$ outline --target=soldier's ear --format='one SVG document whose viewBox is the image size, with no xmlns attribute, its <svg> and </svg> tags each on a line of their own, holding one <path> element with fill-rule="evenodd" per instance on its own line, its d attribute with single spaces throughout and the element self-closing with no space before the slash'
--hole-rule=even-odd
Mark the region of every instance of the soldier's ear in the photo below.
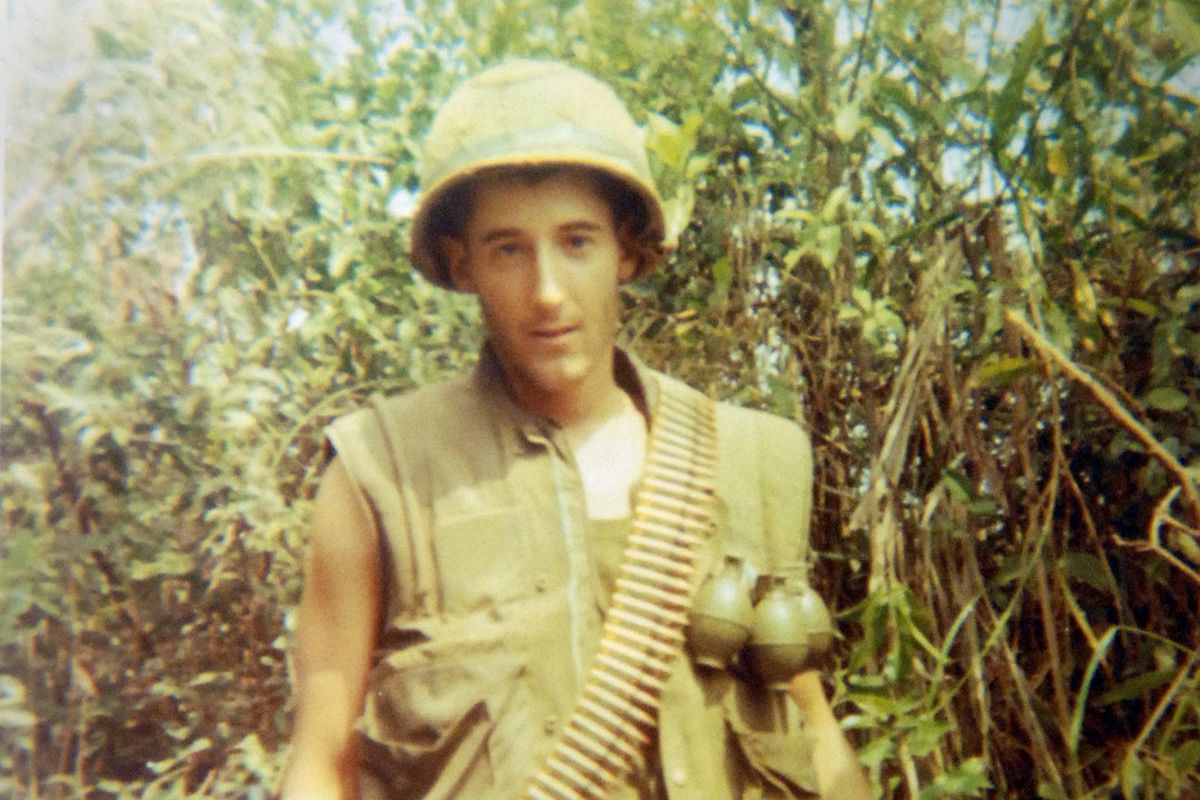
<svg viewBox="0 0 1200 800">
<path fill-rule="evenodd" d="M 440 238 L 440 245 L 443 257 L 446 263 L 450 279 L 454 287 L 460 291 L 470 293 L 475 293 L 475 285 L 472 271 L 470 267 L 468 250 L 465 244 L 458 238 L 449 236 Z"/>
<path fill-rule="evenodd" d="M 626 218 L 618 224 L 616 232 L 617 241 L 620 252 L 620 258 L 618 264 L 618 278 L 620 283 L 625 283 L 632 279 L 637 272 L 639 266 L 640 254 L 637 242 L 634 222 L 630 219 Z"/>
<path fill-rule="evenodd" d="M 620 283 L 625 283 L 629 281 L 636 275 L 639 263 L 639 258 L 633 251 L 624 251 L 618 265 L 618 278 Z"/>
</svg>

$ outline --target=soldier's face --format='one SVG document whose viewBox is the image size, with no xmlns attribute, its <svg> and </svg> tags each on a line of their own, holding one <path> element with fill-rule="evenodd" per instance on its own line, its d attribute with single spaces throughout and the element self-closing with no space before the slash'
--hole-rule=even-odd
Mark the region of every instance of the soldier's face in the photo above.
<svg viewBox="0 0 1200 800">
<path fill-rule="evenodd" d="M 619 314 L 618 283 L 634 275 L 636 259 L 622 251 L 609 207 L 587 174 L 565 170 L 533 183 L 516 176 L 483 178 L 474 190 L 472 211 L 462 240 L 448 247 L 451 274 L 458 288 L 478 295 L 490 339 L 518 402 L 529 400 L 537 408 L 558 395 L 602 390 L 612 382 L 612 351 Z"/>
</svg>

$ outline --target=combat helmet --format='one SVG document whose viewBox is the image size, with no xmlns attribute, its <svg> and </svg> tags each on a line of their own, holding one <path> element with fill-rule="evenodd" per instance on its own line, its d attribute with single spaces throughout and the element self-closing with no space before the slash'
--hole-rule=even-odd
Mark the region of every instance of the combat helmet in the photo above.
<svg viewBox="0 0 1200 800">
<path fill-rule="evenodd" d="M 512 60 L 482 72 L 456 88 L 433 120 L 422 154 L 420 196 L 413 223 L 410 254 L 417 269 L 433 284 L 454 289 L 439 244 L 439 219 L 445 216 L 444 206 L 454 189 L 486 169 L 504 166 L 574 165 L 600 169 L 634 191 L 645 207 L 646 228 L 638 238 L 667 246 L 663 209 L 647 159 L 642 133 L 612 89 L 587 73 L 558 62 L 534 60 Z M 656 265 L 658 252 L 643 249 L 634 278 L 644 275 Z"/>
</svg>

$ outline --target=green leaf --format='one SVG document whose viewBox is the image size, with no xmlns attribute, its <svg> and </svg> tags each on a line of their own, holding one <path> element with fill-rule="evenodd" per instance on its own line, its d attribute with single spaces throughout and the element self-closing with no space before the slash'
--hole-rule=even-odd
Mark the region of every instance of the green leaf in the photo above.
<svg viewBox="0 0 1200 800">
<path fill-rule="evenodd" d="M 911 755 L 917 758 L 923 757 L 934 751 L 947 733 L 954 729 L 953 725 L 945 722 L 934 720 L 929 720 L 923 722 L 908 734 L 908 744 Z"/>
<path fill-rule="evenodd" d="M 1097 701 L 1099 705 L 1107 705 L 1143 696 L 1157 688 L 1170 682 L 1175 677 L 1176 671 L 1168 668 L 1167 670 L 1157 670 L 1139 675 L 1129 679 L 1101 695 Z"/>
<path fill-rule="evenodd" d="M 658 157 L 663 164 L 675 172 L 683 172 L 688 158 L 694 148 L 697 130 L 703 118 L 700 114 L 693 113 L 685 117 L 683 124 L 679 124 L 659 114 L 650 114 L 648 121 L 648 133 L 646 139 L 646 147 Z"/>
<path fill-rule="evenodd" d="M 807 250 L 802 247 L 797 247 L 788 251 L 784 258 L 784 266 L 787 271 L 791 272 L 805 255 L 807 255 Z"/>
<path fill-rule="evenodd" d="M 734 274 L 731 259 L 727 256 L 723 256 L 714 262 L 712 268 L 714 286 L 708 297 L 708 304 L 712 305 L 725 300 L 732 285 Z"/>
<path fill-rule="evenodd" d="M 112 59 L 124 59 L 130 57 L 130 51 L 114 34 L 102 28 L 96 27 L 92 29 L 93 40 L 103 56 Z"/>
<path fill-rule="evenodd" d="M 362 258 L 364 251 L 362 240 L 350 233 L 340 233 L 334 236 L 333 244 L 330 250 L 327 266 L 327 273 L 334 280 L 344 278 L 350 266 Z"/>
<path fill-rule="evenodd" d="M 1120 774 L 1120 782 L 1123 796 L 1127 798 L 1135 798 L 1139 796 L 1145 778 L 1145 766 L 1141 759 L 1135 757 L 1127 760 Z"/>
<path fill-rule="evenodd" d="M 971 385 L 990 388 L 999 388 L 1007 385 L 1034 372 L 1037 363 L 1034 359 L 1007 356 L 990 358 L 980 365 L 975 371 L 970 380 Z"/>
<path fill-rule="evenodd" d="M 1115 626 L 1109 628 L 1096 645 L 1085 671 L 1080 689 L 1077 695 L 1067 742 L 1069 753 L 1073 756 L 1079 752 L 1079 748 L 1083 722 L 1092 681 L 1100 664 L 1106 657 L 1119 629 Z"/>
<path fill-rule="evenodd" d="M 249 769 L 255 772 L 265 772 L 269 768 L 270 758 L 256 733 L 250 733 L 236 745 L 236 750 L 242 754 L 242 760 Z"/>
<path fill-rule="evenodd" d="M 770 411 L 786 418 L 791 418 L 795 412 L 797 400 L 797 391 L 795 387 L 783 381 L 772 381 L 770 396 Z"/>
<path fill-rule="evenodd" d="M 1186 410 L 1190 405 L 1190 400 L 1186 394 L 1172 387 L 1160 387 L 1150 391 L 1144 398 L 1147 405 L 1158 410 L 1170 412 L 1176 412 Z"/>
<path fill-rule="evenodd" d="M 1100 559 L 1090 553 L 1074 552 L 1067 552 L 1059 560 L 1058 567 L 1067 576 L 1087 584 L 1102 592 L 1114 591 L 1115 587 L 1108 572 Z"/>
<path fill-rule="evenodd" d="M 847 683 L 851 686 L 861 689 L 871 691 L 881 691 L 887 688 L 888 682 L 883 676 L 875 674 L 852 674 L 847 677 Z"/>
<path fill-rule="evenodd" d="M 1185 743 L 1176 751 L 1172 759 L 1172 766 L 1177 776 L 1182 777 L 1197 769 L 1200 764 L 1200 738 Z"/>
<path fill-rule="evenodd" d="M 834 124 L 834 133 L 840 141 L 845 144 L 850 143 L 861 128 L 861 112 L 858 104 L 848 104 L 840 108 L 835 115 Z"/>
<path fill-rule="evenodd" d="M 868 662 L 880 656 L 885 646 L 888 620 L 886 607 L 876 595 L 872 595 L 862 607 L 860 622 L 864 635 L 854 646 L 851 656 L 851 669 L 858 669 Z M 882 686 L 883 679 L 878 676 L 858 676 L 852 679 L 852 683 L 859 681 L 879 681 Z"/>
<path fill-rule="evenodd" d="M 1195 3 L 1186 3 L 1181 0 L 1168 0 L 1163 10 L 1167 20 L 1169 30 L 1173 32 L 1176 39 L 1188 54 L 1193 55 L 1200 51 L 1200 12 Z"/>
<path fill-rule="evenodd" d="M 972 501 L 976 496 L 969 477 L 959 469 L 947 468 L 943 470 L 941 482 L 952 499 L 964 504 Z"/>
<path fill-rule="evenodd" d="M 1147 317 L 1153 317 L 1157 315 L 1159 310 L 1157 306 L 1146 300 L 1138 298 L 1131 298 L 1125 301 L 1125 305 L 1128 309 Z"/>
<path fill-rule="evenodd" d="M 878 720 L 885 720 L 900 716 L 909 709 L 909 703 L 902 699 L 895 699 L 882 694 L 876 695 L 856 693 L 852 696 L 855 703 L 866 713 Z"/>
<path fill-rule="evenodd" d="M 1024 107 L 1023 99 L 1025 84 L 1036 58 L 1045 48 L 1044 22 L 1040 14 L 1020 42 L 1015 53 L 1013 64 L 1005 85 L 996 98 L 992 118 L 992 136 L 991 145 L 994 154 L 1003 151 L 1012 135 L 1012 131 Z"/>
<path fill-rule="evenodd" d="M 1177 132 L 1171 132 L 1154 140 L 1150 147 L 1144 152 L 1128 161 L 1128 166 L 1133 167 L 1152 162 L 1164 156 L 1176 157 L 1174 150 L 1182 150 L 1187 144 L 1187 139 Z"/>
<path fill-rule="evenodd" d="M 832 190 L 826 198 L 822 206 L 819 216 L 821 221 L 835 226 L 843 212 L 852 209 L 853 203 L 849 187 L 841 185 Z"/>
<path fill-rule="evenodd" d="M 979 797 L 984 790 L 991 788 L 991 784 L 987 777 L 987 768 L 981 757 L 973 757 L 937 777 L 920 791 L 918 795 L 919 800 L 937 800 L 944 797 Z"/>
<path fill-rule="evenodd" d="M 688 158 L 687 164 L 685 172 L 685 176 L 688 181 L 694 181 L 703 173 L 713 167 L 714 159 L 711 155 L 704 154 L 693 155 Z"/>
<path fill-rule="evenodd" d="M 982 517 L 997 517 L 1000 513 L 1000 507 L 993 497 L 985 495 L 967 504 L 967 509 L 971 514 Z"/>
<path fill-rule="evenodd" d="M 210 671 L 205 671 L 197 675 L 190 681 L 188 685 L 194 687 L 208 685 L 220 681 L 222 678 L 227 676 L 227 673 Z"/>
<path fill-rule="evenodd" d="M 1047 298 L 1043 304 L 1043 315 L 1046 323 L 1047 333 L 1052 342 L 1065 352 L 1069 353 L 1073 347 L 1074 335 L 1069 316 L 1058 304 Z"/>
<path fill-rule="evenodd" d="M 1046 168 L 1051 175 L 1058 177 L 1065 177 L 1071 174 L 1071 170 L 1068 155 L 1064 146 L 1058 142 L 1049 142 L 1046 146 Z"/>
<path fill-rule="evenodd" d="M 820 227 L 815 234 L 816 243 L 815 254 L 826 269 L 832 269 L 841 248 L 841 232 L 839 227 L 835 225 Z"/>
<path fill-rule="evenodd" d="M 137 561 L 132 564 L 130 570 L 131 580 L 138 581 L 164 576 L 181 576 L 191 573 L 195 568 L 195 560 L 190 554 L 174 551 L 168 551 L 158 555 L 154 561 Z"/>
<path fill-rule="evenodd" d="M 1042 781 L 1038 783 L 1037 796 L 1040 800 L 1068 800 L 1067 796 L 1059 790 L 1058 786 L 1049 781 Z"/>
<path fill-rule="evenodd" d="M 892 736 L 883 736 L 870 742 L 858 750 L 858 759 L 863 766 L 869 769 L 877 767 L 894 755 L 896 748 L 896 739 Z"/>
<path fill-rule="evenodd" d="M 691 183 L 680 186 L 673 196 L 664 202 L 664 210 L 665 226 L 668 237 L 679 235 L 688 225 L 693 213 L 696 197 L 695 191 Z"/>
</svg>

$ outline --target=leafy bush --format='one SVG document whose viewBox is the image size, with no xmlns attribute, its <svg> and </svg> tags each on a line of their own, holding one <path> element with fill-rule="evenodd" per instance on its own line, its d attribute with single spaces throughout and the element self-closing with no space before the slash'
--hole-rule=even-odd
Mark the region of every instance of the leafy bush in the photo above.
<svg viewBox="0 0 1200 800">
<path fill-rule="evenodd" d="M 13 84 L 6 172 L 2 510 L 0 551 L 0 793 L 23 796 L 268 795 L 284 759 L 288 720 L 287 635 L 299 588 L 307 504 L 322 462 L 322 425 L 372 392 L 402 390 L 465 367 L 479 343 L 473 307 L 416 280 L 404 260 L 417 145 L 438 101 L 458 79 L 505 55 L 550 55 L 575 62 L 612 82 L 643 120 L 671 216 L 687 226 L 680 248 L 652 279 L 627 291 L 625 337 L 649 361 L 714 394 L 804 420 L 818 449 L 817 583 L 839 613 L 843 642 L 835 698 L 882 796 L 1184 797 L 1197 787 L 1200 437 L 1199 134 L 1195 124 L 1200 16 L 1181 0 L 1093 2 L 1060 6 L 855 0 L 841 4 L 556 2 L 386 4 L 303 1 L 138 4 L 108 0 L 55 41 L 49 68 L 31 51 L 24 80 Z"/>
</svg>

